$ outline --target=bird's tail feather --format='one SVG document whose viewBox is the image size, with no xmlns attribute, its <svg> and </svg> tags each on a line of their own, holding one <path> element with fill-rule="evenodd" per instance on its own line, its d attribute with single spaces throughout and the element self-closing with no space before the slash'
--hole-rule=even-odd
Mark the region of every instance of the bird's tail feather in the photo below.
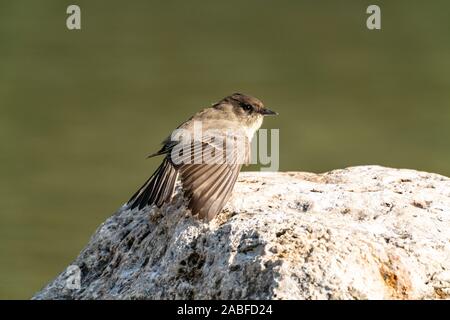
<svg viewBox="0 0 450 320">
<path fill-rule="evenodd" d="M 131 209 L 138 207 L 141 209 L 148 205 L 156 204 L 159 208 L 165 203 L 170 202 L 177 176 L 177 171 L 167 158 L 162 163 L 149 179 L 145 183 L 131 198 L 127 203 L 127 206 Z"/>
</svg>

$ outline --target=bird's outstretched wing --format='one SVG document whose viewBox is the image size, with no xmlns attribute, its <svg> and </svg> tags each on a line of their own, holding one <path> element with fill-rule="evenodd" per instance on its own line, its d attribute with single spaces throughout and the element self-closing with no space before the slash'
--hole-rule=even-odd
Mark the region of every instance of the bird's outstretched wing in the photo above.
<svg viewBox="0 0 450 320">
<path fill-rule="evenodd" d="M 231 193 L 242 165 L 198 165 L 184 165 L 180 170 L 181 182 L 186 195 L 190 198 L 188 207 L 194 215 L 198 214 L 200 218 L 206 218 L 208 221 L 214 218 L 222 209 L 231 195 Z"/>
<path fill-rule="evenodd" d="M 248 163 L 250 158 L 250 144 L 246 135 L 228 134 L 218 139 L 218 134 L 202 136 L 200 140 L 194 140 L 186 142 L 167 143 L 156 155 L 166 154 L 164 161 L 156 171 L 132 197 L 128 202 L 128 206 L 132 209 L 137 207 L 141 209 L 148 205 L 154 204 L 159 206 L 170 201 L 177 176 L 180 175 L 182 185 L 185 195 L 189 200 L 188 206 L 194 215 L 198 214 L 200 218 L 211 220 L 220 212 L 230 197 L 242 165 Z"/>
<path fill-rule="evenodd" d="M 227 143 L 220 139 L 216 140 L 214 136 L 203 136 L 201 141 L 194 141 L 190 144 L 190 148 L 183 149 L 191 152 L 182 152 L 181 157 L 177 159 L 175 166 L 179 172 L 185 196 L 189 198 L 189 202 L 188 206 L 194 215 L 198 214 L 200 218 L 213 219 L 222 209 L 230 197 L 242 165 L 248 162 L 249 156 L 249 147 L 248 138 L 243 136 L 230 136 L 239 144 Z M 199 164 L 198 158 L 202 160 Z"/>
</svg>

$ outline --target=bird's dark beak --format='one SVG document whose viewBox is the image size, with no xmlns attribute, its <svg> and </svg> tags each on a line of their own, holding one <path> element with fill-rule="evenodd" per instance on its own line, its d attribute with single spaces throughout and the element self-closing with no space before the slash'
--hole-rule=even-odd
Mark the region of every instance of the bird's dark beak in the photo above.
<svg viewBox="0 0 450 320">
<path fill-rule="evenodd" d="M 273 111 L 266 108 L 262 108 L 260 112 L 261 114 L 265 116 L 270 115 L 278 115 L 278 113 Z"/>
</svg>

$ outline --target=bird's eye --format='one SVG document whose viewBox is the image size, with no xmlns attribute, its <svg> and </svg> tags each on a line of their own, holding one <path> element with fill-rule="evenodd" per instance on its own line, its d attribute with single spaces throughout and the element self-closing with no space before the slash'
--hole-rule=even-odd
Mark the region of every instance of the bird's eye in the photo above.
<svg viewBox="0 0 450 320">
<path fill-rule="evenodd" d="M 245 104 L 241 107 L 246 111 L 248 111 L 252 110 L 252 106 L 249 104 Z"/>
</svg>

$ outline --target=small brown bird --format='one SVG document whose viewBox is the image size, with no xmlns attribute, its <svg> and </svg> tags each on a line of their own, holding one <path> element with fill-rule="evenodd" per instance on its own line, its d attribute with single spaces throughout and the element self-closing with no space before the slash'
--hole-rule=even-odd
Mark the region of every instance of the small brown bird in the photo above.
<svg viewBox="0 0 450 320">
<path fill-rule="evenodd" d="M 265 108 L 262 102 L 256 98 L 239 93 L 235 93 L 225 98 L 208 108 L 203 109 L 178 127 L 171 136 L 163 141 L 163 147 L 157 152 L 149 156 L 165 155 L 163 162 L 153 174 L 145 183 L 131 198 L 127 203 L 128 208 L 133 209 L 137 207 L 141 209 L 148 205 L 155 205 L 159 207 L 171 200 L 176 180 L 179 174 L 184 195 L 189 199 L 188 207 L 193 214 L 209 221 L 219 213 L 228 200 L 243 164 L 248 164 L 250 160 L 251 141 L 255 132 L 261 127 L 264 115 L 276 115 L 277 113 Z"/>
</svg>

